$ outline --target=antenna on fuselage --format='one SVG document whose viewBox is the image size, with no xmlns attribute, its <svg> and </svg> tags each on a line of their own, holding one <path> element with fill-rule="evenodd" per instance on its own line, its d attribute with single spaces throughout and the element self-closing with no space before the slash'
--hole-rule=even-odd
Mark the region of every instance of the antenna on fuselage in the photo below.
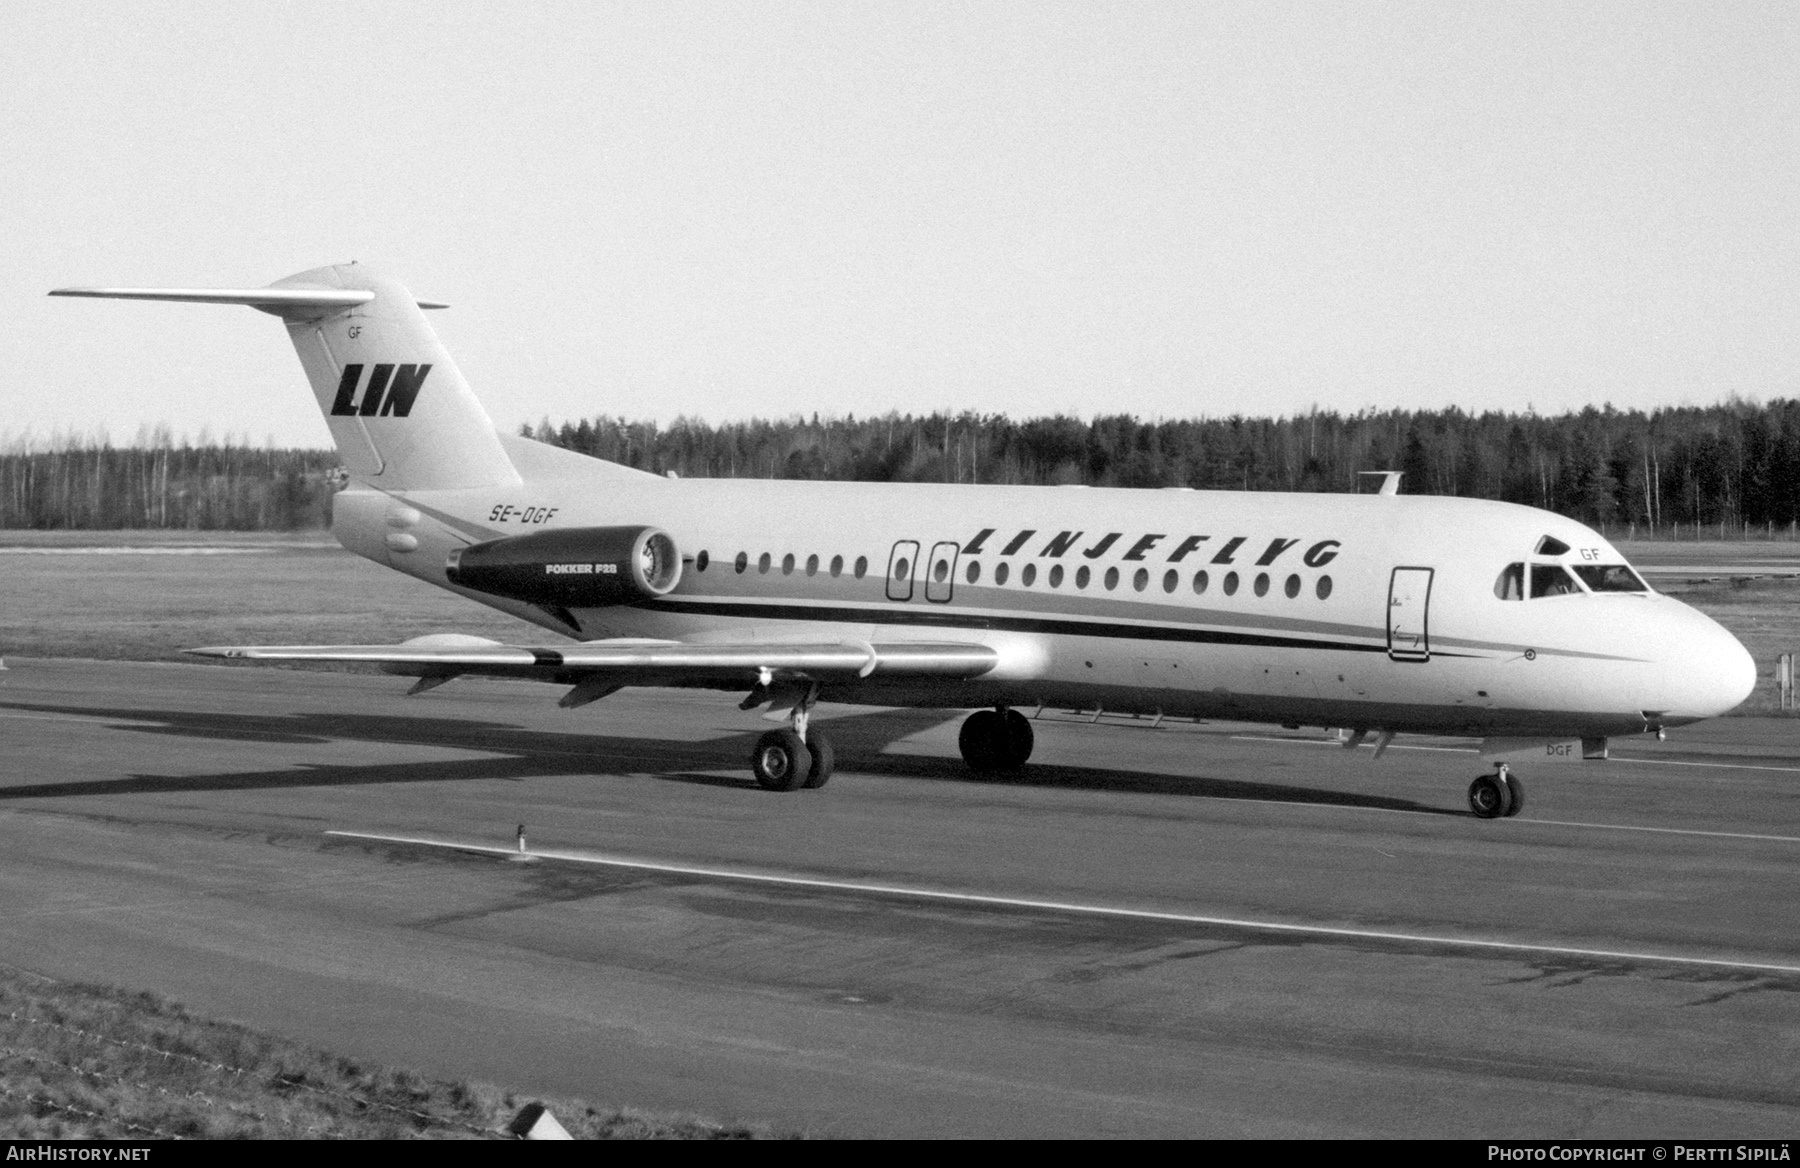
<svg viewBox="0 0 1800 1168">
<path fill-rule="evenodd" d="M 1386 470 L 1384 471 L 1368 471 L 1358 472 L 1359 477 L 1368 476 L 1383 476 L 1383 482 L 1376 494 L 1383 496 L 1398 496 L 1400 484 L 1404 472 L 1398 471 Z"/>
</svg>

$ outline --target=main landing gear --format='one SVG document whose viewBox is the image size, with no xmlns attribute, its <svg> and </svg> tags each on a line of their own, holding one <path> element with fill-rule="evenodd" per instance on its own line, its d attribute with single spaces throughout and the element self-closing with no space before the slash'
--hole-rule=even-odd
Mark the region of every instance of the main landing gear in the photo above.
<svg viewBox="0 0 1800 1168">
<path fill-rule="evenodd" d="M 1500 764 L 1495 774 L 1479 776 L 1469 787 L 1469 801 L 1472 812 L 1478 817 L 1485 818 L 1510 817 L 1518 814 L 1524 805 L 1525 798 L 1524 789 L 1519 779 L 1511 774 L 1506 764 Z"/>
<path fill-rule="evenodd" d="M 1034 733 L 1029 721 L 1015 709 L 1002 707 L 992 710 L 978 710 L 965 720 L 959 734 L 959 748 L 967 764 L 975 771 L 985 773 L 1018 770 L 1030 758 L 1034 745 Z"/>
<path fill-rule="evenodd" d="M 832 774 L 836 756 L 830 740 L 821 732 L 808 730 L 808 710 L 796 706 L 792 726 L 769 731 L 758 739 L 750 760 L 756 783 L 766 790 L 783 792 L 823 786 Z M 966 719 L 959 734 L 959 748 L 967 764 L 978 773 L 1017 771 L 1029 759 L 1036 739 L 1029 721 L 1015 710 L 1005 707 L 977 711 Z"/>
<path fill-rule="evenodd" d="M 822 787 L 832 775 L 835 762 L 834 750 L 828 738 L 821 732 L 808 730 L 808 713 L 797 707 L 792 726 L 770 731 L 759 738 L 751 757 L 752 769 L 757 784 L 767 790 L 787 792 L 798 789 Z"/>
</svg>

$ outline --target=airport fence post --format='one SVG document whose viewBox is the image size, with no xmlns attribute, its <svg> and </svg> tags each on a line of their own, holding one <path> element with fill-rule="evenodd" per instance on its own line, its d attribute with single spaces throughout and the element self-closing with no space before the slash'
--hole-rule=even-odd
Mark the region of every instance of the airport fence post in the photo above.
<svg viewBox="0 0 1800 1168">
<path fill-rule="evenodd" d="M 1794 654 L 1785 653 L 1778 656 L 1776 675 L 1780 709 L 1785 710 L 1794 709 Z"/>
</svg>

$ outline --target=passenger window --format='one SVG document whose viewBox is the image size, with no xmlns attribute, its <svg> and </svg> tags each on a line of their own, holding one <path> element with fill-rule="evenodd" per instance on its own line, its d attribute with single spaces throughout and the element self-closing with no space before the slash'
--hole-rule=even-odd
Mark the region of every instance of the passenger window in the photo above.
<svg viewBox="0 0 1800 1168">
<path fill-rule="evenodd" d="M 1223 590 L 1227 596 L 1234 595 L 1237 590 L 1239 582 L 1239 578 L 1237 572 L 1228 572 L 1223 580 Z"/>
<path fill-rule="evenodd" d="M 1533 599 L 1564 595 L 1576 594 L 1579 590 L 1574 580 L 1561 565 L 1532 564 L 1530 577 L 1531 587 L 1530 594 Z"/>
<path fill-rule="evenodd" d="M 1612 592 L 1639 593 L 1649 591 L 1646 585 L 1629 566 L 1621 565 L 1576 565 L 1573 570 L 1591 592 Z"/>
<path fill-rule="evenodd" d="M 1060 587 L 1064 573 L 1061 565 L 1053 565 L 1048 576 L 1048 582 L 1052 588 Z"/>
<path fill-rule="evenodd" d="M 966 573 L 966 579 L 969 584 L 974 584 L 979 581 L 981 574 L 981 567 L 979 561 L 970 561 L 967 566 Z"/>
<path fill-rule="evenodd" d="M 1523 600 L 1523 571 L 1524 567 L 1522 563 L 1513 563 L 1504 568 L 1497 578 L 1494 587 L 1494 595 L 1501 600 Z"/>
<path fill-rule="evenodd" d="M 995 585 L 1002 585 L 1006 584 L 1009 574 L 1009 567 L 1007 563 L 1001 562 L 996 568 L 994 576 Z"/>
<path fill-rule="evenodd" d="M 740 551 L 737 555 L 735 561 L 735 571 L 739 574 L 745 573 L 748 563 L 748 558 L 745 552 Z"/>
<path fill-rule="evenodd" d="M 806 574 L 809 576 L 815 576 L 819 567 L 819 557 L 815 554 L 809 556 L 806 562 Z"/>
<path fill-rule="evenodd" d="M 1285 595 L 1291 599 L 1297 597 L 1301 589 L 1301 578 L 1296 574 L 1291 574 L 1286 580 L 1284 587 Z"/>
<path fill-rule="evenodd" d="M 1170 569 L 1165 572 L 1163 580 L 1163 590 L 1167 593 L 1172 593 L 1176 590 L 1179 580 L 1178 572 L 1174 569 Z"/>
<path fill-rule="evenodd" d="M 1027 587 L 1032 586 L 1035 582 L 1037 571 L 1034 564 L 1027 563 L 1024 567 L 1021 574 L 1022 584 Z"/>
<path fill-rule="evenodd" d="M 842 555 L 834 555 L 830 564 L 830 573 L 833 578 L 837 577 L 841 575 L 844 563 Z"/>
<path fill-rule="evenodd" d="M 867 570 L 867 560 L 866 556 L 858 556 L 854 565 L 854 578 L 861 579 L 865 577 Z"/>
<path fill-rule="evenodd" d="M 696 558 L 696 567 L 698 571 L 704 572 L 707 568 L 709 564 L 709 555 L 707 551 L 703 549 L 698 554 Z"/>
</svg>

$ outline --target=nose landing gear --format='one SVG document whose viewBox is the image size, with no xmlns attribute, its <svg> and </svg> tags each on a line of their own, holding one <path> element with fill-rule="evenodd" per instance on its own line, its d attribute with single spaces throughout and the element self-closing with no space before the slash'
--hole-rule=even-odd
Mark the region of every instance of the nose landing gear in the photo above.
<svg viewBox="0 0 1800 1168">
<path fill-rule="evenodd" d="M 1525 798 L 1523 785 L 1505 764 L 1500 764 L 1495 774 L 1479 776 L 1470 786 L 1468 796 L 1472 813 L 1481 818 L 1511 817 L 1518 814 L 1523 807 Z"/>
<path fill-rule="evenodd" d="M 978 710 L 966 719 L 959 733 L 959 749 L 966 763 L 979 774 L 1018 770 L 1028 760 L 1034 747 L 1035 736 L 1029 721 L 1017 711 L 1006 706 L 991 710 Z"/>
</svg>

